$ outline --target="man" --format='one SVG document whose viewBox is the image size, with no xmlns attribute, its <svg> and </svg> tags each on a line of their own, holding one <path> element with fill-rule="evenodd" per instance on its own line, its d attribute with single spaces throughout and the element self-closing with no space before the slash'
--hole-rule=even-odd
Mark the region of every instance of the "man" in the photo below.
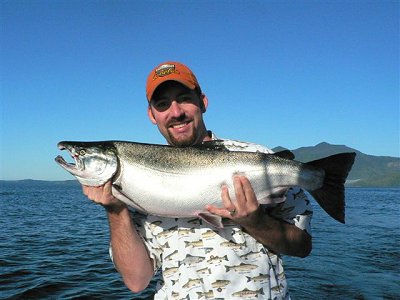
<svg viewBox="0 0 400 300">
<path fill-rule="evenodd" d="M 289 299 L 288 289 L 280 254 L 304 257 L 310 253 L 312 246 L 310 231 L 310 222 L 312 210 L 304 193 L 298 188 L 288 189 L 285 202 L 271 207 L 259 204 L 256 198 L 251 184 L 245 176 L 233 176 L 234 191 L 229 191 L 226 186 L 221 188 L 222 207 L 207 206 L 208 211 L 224 218 L 224 229 L 217 229 L 199 219 L 191 218 L 174 219 L 143 215 L 137 212 L 130 212 L 125 204 L 113 197 L 110 182 L 101 187 L 91 187 L 83 186 L 83 191 L 89 198 L 105 207 L 107 212 L 110 230 L 112 259 L 128 288 L 135 292 L 145 289 L 156 271 L 161 268 L 163 272 L 163 283 L 156 292 L 155 299 L 237 298 L 280 299 Z M 202 142 L 215 139 L 214 134 L 206 129 L 203 117 L 208 105 L 208 99 L 202 92 L 196 77 L 189 68 L 179 62 L 166 62 L 156 67 L 147 78 L 146 93 L 149 104 L 147 113 L 151 122 L 157 126 L 169 145 L 179 147 L 193 146 Z M 227 148 L 235 150 L 272 152 L 262 146 L 240 142 L 225 140 Z"/>
</svg>

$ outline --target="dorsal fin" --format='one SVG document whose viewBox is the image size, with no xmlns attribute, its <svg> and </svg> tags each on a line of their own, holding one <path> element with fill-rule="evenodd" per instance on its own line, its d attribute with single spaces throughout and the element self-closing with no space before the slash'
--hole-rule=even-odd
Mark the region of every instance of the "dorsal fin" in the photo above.
<svg viewBox="0 0 400 300">
<path fill-rule="evenodd" d="M 197 148 L 203 150 L 228 150 L 228 149 L 225 145 L 223 140 L 212 140 L 210 141 L 205 141 L 200 144 L 195 145 L 192 147 Z"/>
<path fill-rule="evenodd" d="M 274 155 L 285 159 L 292 160 L 296 157 L 295 156 L 290 150 L 284 150 L 280 151 L 272 154 Z"/>
<path fill-rule="evenodd" d="M 193 147 L 203 150 L 219 150 L 221 151 L 226 150 L 230 151 L 228 146 L 227 148 L 226 141 L 222 140 L 212 140 L 210 141 L 205 141 L 200 144 L 194 145 Z M 295 156 L 290 150 L 284 150 L 271 154 L 280 157 L 284 159 L 292 160 L 296 157 Z"/>
</svg>

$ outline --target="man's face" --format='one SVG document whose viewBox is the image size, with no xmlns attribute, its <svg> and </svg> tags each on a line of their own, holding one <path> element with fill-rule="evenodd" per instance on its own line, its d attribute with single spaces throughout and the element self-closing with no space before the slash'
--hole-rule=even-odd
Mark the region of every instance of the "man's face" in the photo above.
<svg viewBox="0 0 400 300">
<path fill-rule="evenodd" d="M 207 106 L 207 100 L 204 95 L 201 96 L 179 83 L 174 81 L 167 81 L 157 88 L 149 105 L 148 114 L 151 121 L 158 126 L 159 130 L 170 145 L 180 147 L 190 146 L 202 142 L 207 134 L 202 115 Z"/>
</svg>

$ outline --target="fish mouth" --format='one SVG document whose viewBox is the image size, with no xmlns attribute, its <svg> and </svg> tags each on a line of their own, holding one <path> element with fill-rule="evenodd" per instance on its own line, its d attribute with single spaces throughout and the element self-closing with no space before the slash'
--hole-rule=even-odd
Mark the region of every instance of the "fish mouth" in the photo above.
<svg viewBox="0 0 400 300">
<path fill-rule="evenodd" d="M 55 159 L 55 160 L 59 165 L 68 170 L 74 171 L 72 170 L 77 170 L 76 164 L 76 160 L 75 163 L 70 163 L 66 162 L 62 156 L 60 155 L 58 155 Z"/>
<path fill-rule="evenodd" d="M 70 147 L 59 142 L 58 146 L 59 150 L 67 150 L 74 161 L 73 163 L 69 163 L 60 155 L 58 155 L 55 159 L 55 160 L 60 166 L 69 171 L 75 173 L 83 170 L 84 169 L 84 165 L 81 160 L 78 153 L 77 152 L 74 147 Z"/>
</svg>

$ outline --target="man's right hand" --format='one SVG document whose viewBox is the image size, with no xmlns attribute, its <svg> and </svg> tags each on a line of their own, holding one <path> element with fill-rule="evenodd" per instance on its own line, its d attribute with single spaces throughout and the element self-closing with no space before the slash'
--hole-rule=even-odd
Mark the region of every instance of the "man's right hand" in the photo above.
<svg viewBox="0 0 400 300">
<path fill-rule="evenodd" d="M 90 186 L 82 185 L 83 194 L 87 196 L 92 201 L 103 206 L 110 211 L 119 211 L 125 207 L 127 207 L 126 204 L 116 198 L 112 194 L 112 184 L 109 180 L 105 185 L 101 186 Z"/>
</svg>

